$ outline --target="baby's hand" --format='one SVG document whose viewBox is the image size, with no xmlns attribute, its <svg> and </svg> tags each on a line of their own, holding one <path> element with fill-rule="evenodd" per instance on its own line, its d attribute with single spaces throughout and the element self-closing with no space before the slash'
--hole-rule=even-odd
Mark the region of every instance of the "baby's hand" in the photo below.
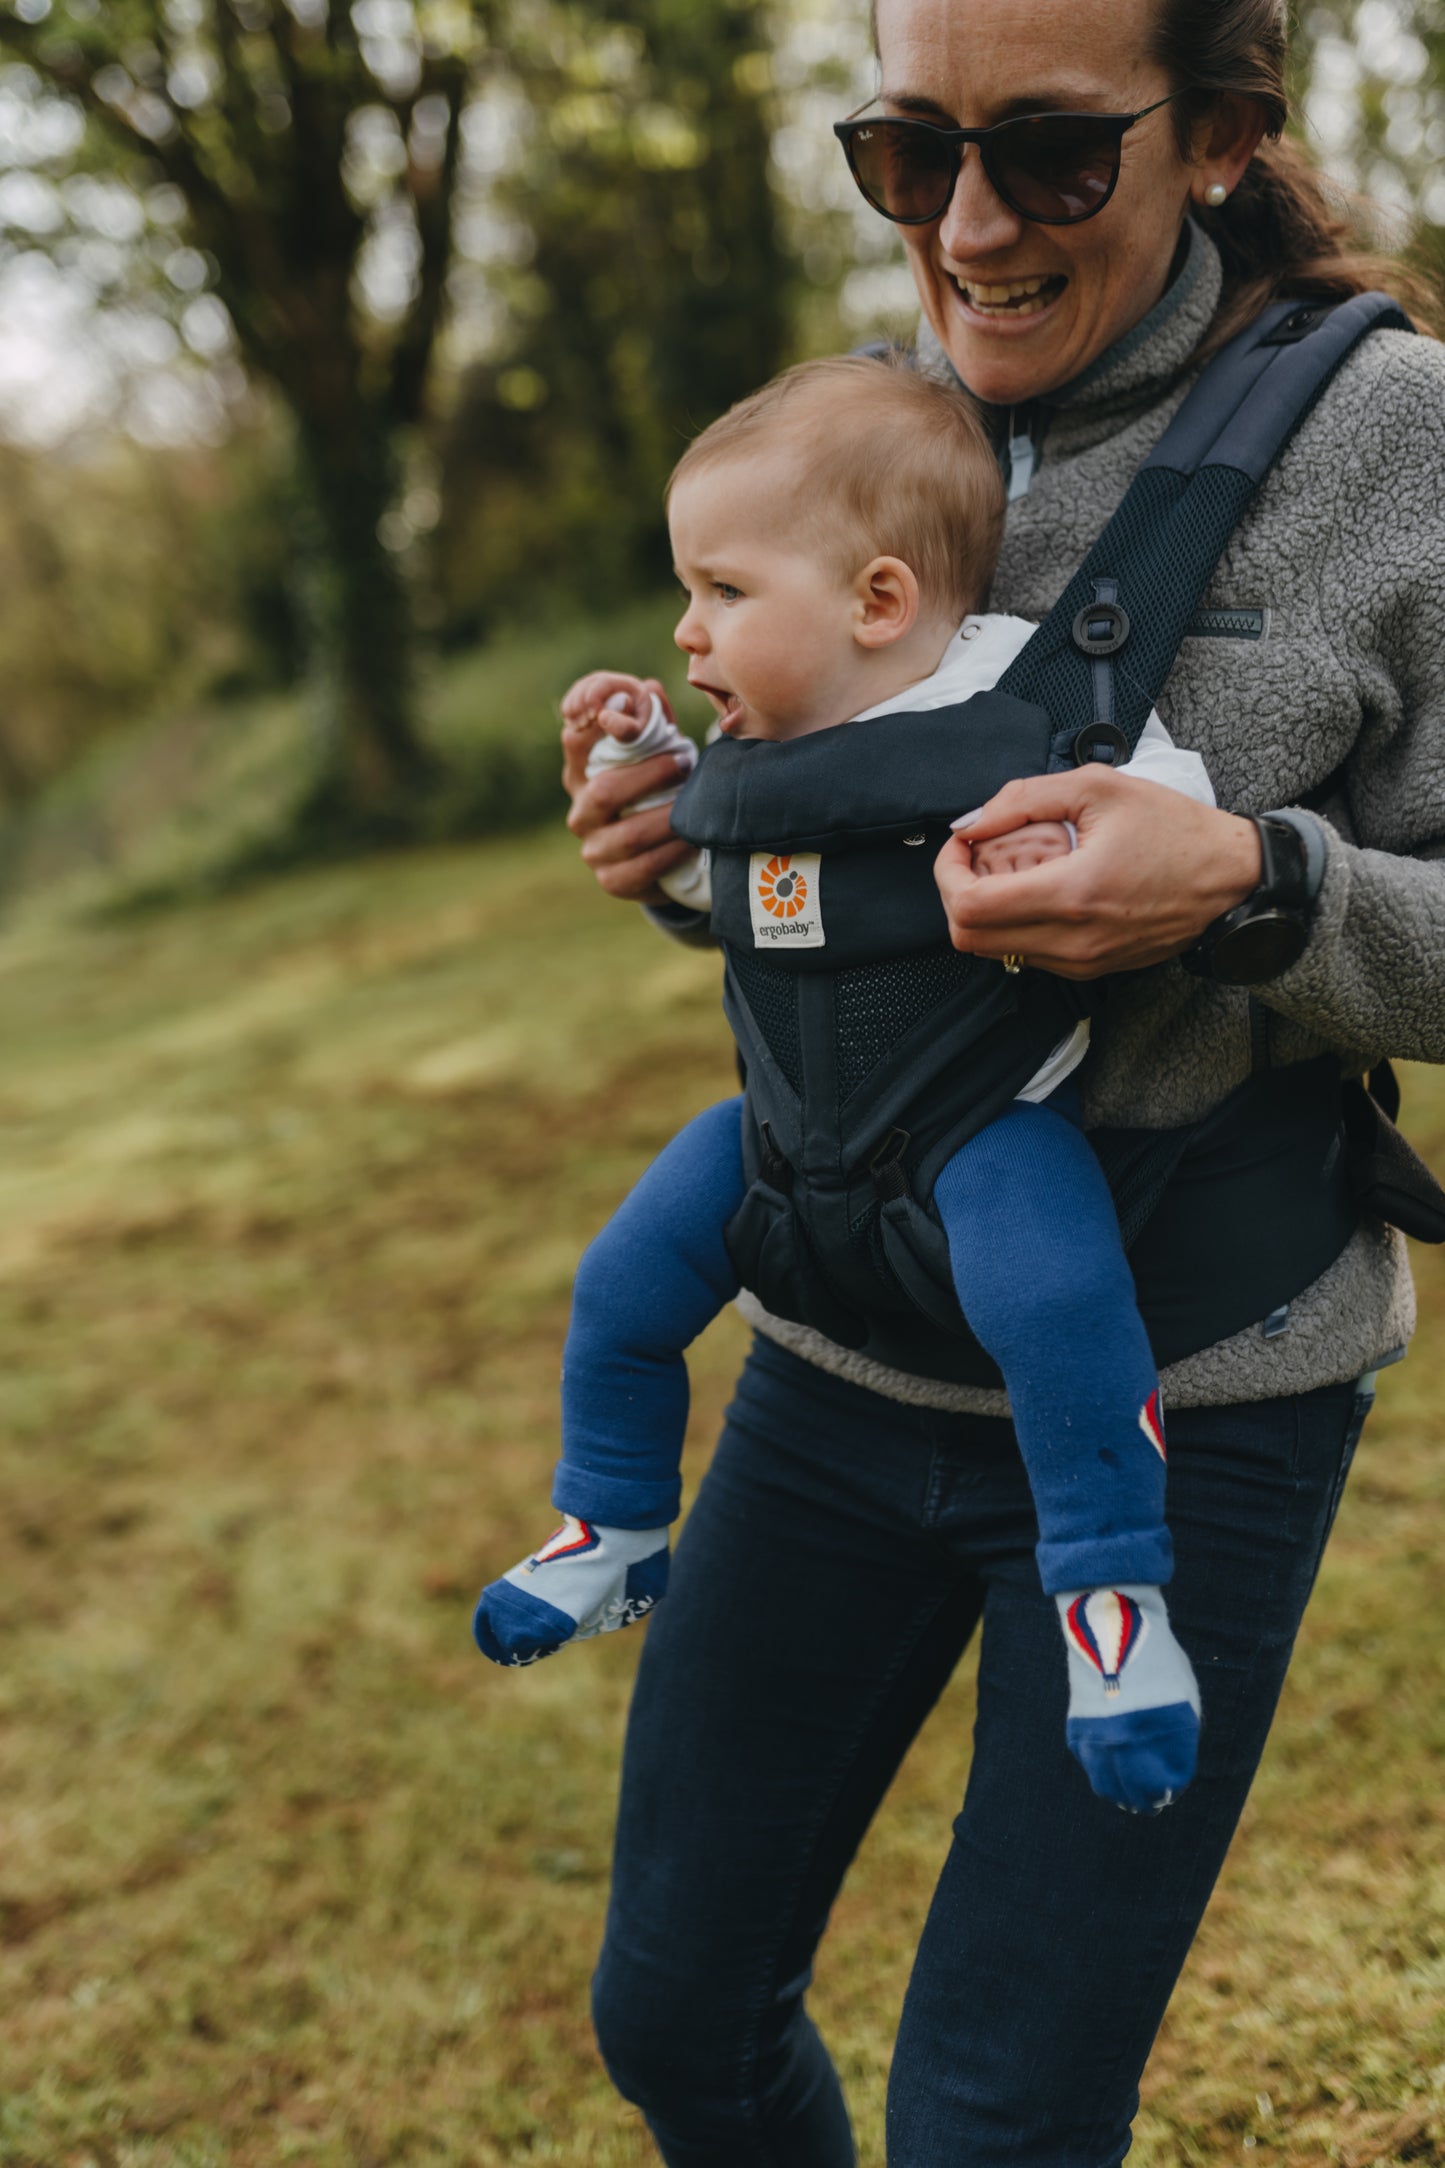
<svg viewBox="0 0 1445 2168">
<path fill-rule="evenodd" d="M 970 847 L 972 868 L 979 876 L 1024 872 L 1057 856 L 1069 854 L 1073 846 L 1069 831 L 1063 822 L 1050 821 L 1033 823 Z"/>
<path fill-rule="evenodd" d="M 626 673 L 595 671 L 577 680 L 565 694 L 559 707 L 564 724 L 576 729 L 591 726 L 593 735 L 604 732 L 624 743 L 637 739 L 647 722 L 654 690 L 661 689 Z"/>
</svg>

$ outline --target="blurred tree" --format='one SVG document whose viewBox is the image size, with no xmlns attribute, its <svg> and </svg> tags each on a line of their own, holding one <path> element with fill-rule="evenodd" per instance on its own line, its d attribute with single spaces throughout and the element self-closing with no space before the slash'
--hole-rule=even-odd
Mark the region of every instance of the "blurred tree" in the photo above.
<svg viewBox="0 0 1445 2168">
<path fill-rule="evenodd" d="M 248 370 L 276 391 L 291 418 L 303 481 L 289 518 L 313 571 L 307 588 L 322 686 L 322 760 L 302 827 L 317 836 L 400 824 L 427 797 L 431 762 L 412 721 L 409 544 L 442 509 L 430 487 L 398 487 L 421 449 L 424 396 L 447 301 L 457 301 L 492 359 L 470 377 L 444 442 L 445 530 L 431 556 L 456 591 L 506 604 L 559 582 L 574 597 L 633 593 L 666 567 L 659 486 L 686 435 L 776 367 L 787 331 L 791 272 L 769 180 L 771 101 L 764 0 L 536 0 L 501 11 L 479 0 L 0 0 L 0 37 L 51 128 L 52 152 L 5 201 L 71 279 L 130 283 L 209 365 L 223 367 L 231 335 Z M 284 637 L 262 561 L 281 498 L 272 478 L 248 504 L 258 581 L 250 597 Z M 507 237 L 499 259 L 454 263 L 457 220 Z M 59 123 L 67 111 L 88 124 L 78 146 Z"/>
<path fill-rule="evenodd" d="M 411 611 L 395 556 L 381 539 L 397 483 L 400 436 L 418 423 L 446 294 L 462 106 L 483 39 L 483 7 L 452 0 L 136 0 L 6 0 L 0 11 L 0 43 L 25 60 L 43 83 L 75 101 L 137 188 L 164 178 L 184 200 L 190 234 L 249 366 L 276 389 L 292 417 L 304 480 L 311 562 L 310 604 L 323 697 L 321 762 L 303 822 L 313 832 L 373 833 L 400 825 L 428 781 L 429 762 L 411 720 Z"/>
<path fill-rule="evenodd" d="M 1410 256 L 1437 283 L 1445 284 L 1445 0 L 1321 0 L 1301 12 L 1292 43 L 1294 87 L 1302 134 L 1333 178 L 1385 209 L 1387 245 L 1407 244 Z"/>
<path fill-rule="evenodd" d="M 784 242 L 768 166 L 774 115 L 768 45 L 776 25 L 760 0 L 557 0 L 510 16 L 504 78 L 479 120 L 510 152 L 489 183 L 485 204 L 501 243 L 487 281 L 506 323 L 487 360 L 467 373 L 441 442 L 444 518 L 438 542 L 453 636 L 470 636 L 543 592 L 604 607 L 670 576 L 660 489 L 674 461 L 697 429 L 776 370 L 789 337 L 795 268 Z"/>
</svg>

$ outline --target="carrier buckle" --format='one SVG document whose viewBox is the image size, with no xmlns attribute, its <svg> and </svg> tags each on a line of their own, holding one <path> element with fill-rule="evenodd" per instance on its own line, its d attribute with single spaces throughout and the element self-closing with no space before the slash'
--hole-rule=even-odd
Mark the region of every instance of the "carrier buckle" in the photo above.
<svg viewBox="0 0 1445 2168">
<path fill-rule="evenodd" d="M 785 1155 L 778 1149 L 769 1122 L 763 1121 L 759 1124 L 761 1172 L 764 1178 L 773 1188 L 785 1193 L 792 1188 L 793 1170 Z"/>
<path fill-rule="evenodd" d="M 1075 763 L 1080 766 L 1095 762 L 1110 766 L 1118 766 L 1128 761 L 1130 754 L 1129 740 L 1123 730 L 1113 722 L 1097 721 L 1080 730 L 1074 738 L 1072 749 Z"/>
<path fill-rule="evenodd" d="M 901 1161 L 911 1141 L 911 1133 L 896 1127 L 890 1131 L 869 1162 L 869 1172 L 878 1201 L 883 1204 L 908 1193 L 908 1183 Z"/>
<path fill-rule="evenodd" d="M 1072 629 L 1073 643 L 1079 651 L 1091 660 L 1110 657 L 1119 652 L 1129 639 L 1131 628 L 1127 612 L 1118 604 L 1111 601 L 1097 600 L 1083 607 L 1076 615 Z"/>
<path fill-rule="evenodd" d="M 1331 314 L 1336 304 L 1332 302 L 1310 304 L 1294 310 L 1269 334 L 1258 342 L 1261 347 L 1273 347 L 1293 344 L 1312 333 L 1325 318 Z"/>
</svg>

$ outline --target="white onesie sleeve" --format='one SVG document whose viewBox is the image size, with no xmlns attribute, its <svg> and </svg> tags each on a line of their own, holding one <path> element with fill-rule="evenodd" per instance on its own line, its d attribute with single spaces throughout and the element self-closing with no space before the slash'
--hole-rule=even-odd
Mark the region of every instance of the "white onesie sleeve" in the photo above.
<svg viewBox="0 0 1445 2168">
<path fill-rule="evenodd" d="M 1138 777 L 1176 790 L 1207 806 L 1215 806 L 1216 798 L 1201 756 L 1194 752 L 1175 746 L 1157 712 L 1152 709 L 1131 759 L 1120 767 L 1119 773 Z"/>
</svg>

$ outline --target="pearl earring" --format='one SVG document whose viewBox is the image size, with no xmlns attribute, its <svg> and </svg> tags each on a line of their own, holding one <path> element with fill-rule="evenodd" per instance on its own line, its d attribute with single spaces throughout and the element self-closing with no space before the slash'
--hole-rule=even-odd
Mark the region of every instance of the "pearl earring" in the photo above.
<svg viewBox="0 0 1445 2168">
<path fill-rule="evenodd" d="M 1215 182 L 1209 186 L 1205 193 L 1205 200 L 1208 205 L 1215 208 L 1219 208 L 1227 201 L 1229 192 L 1225 185 L 1219 182 Z"/>
</svg>

